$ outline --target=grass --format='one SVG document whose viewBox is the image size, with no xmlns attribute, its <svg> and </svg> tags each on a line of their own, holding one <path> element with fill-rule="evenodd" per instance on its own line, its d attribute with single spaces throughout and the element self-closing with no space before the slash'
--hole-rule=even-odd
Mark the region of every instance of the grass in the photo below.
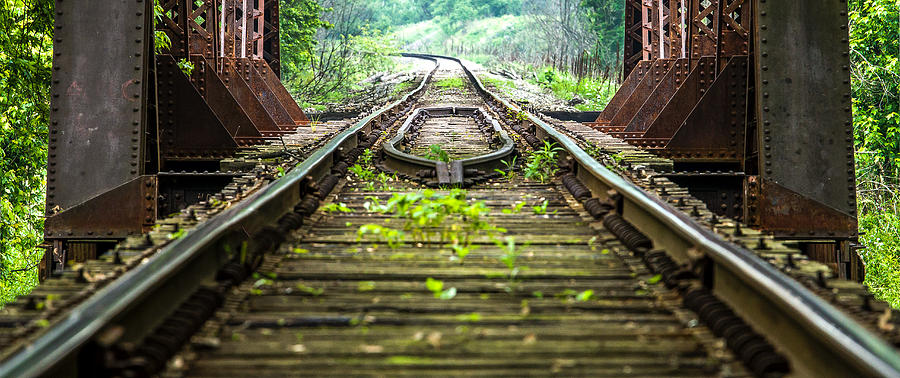
<svg viewBox="0 0 900 378">
<path fill-rule="evenodd" d="M 543 68 L 531 68 L 532 76 L 531 82 L 549 90 L 557 97 L 569 101 L 577 96 L 585 102 L 574 106 L 579 110 L 584 111 L 601 111 L 612 98 L 618 89 L 618 84 L 601 78 L 592 78 L 588 77 L 580 79 L 571 74 L 548 67 Z"/>
<path fill-rule="evenodd" d="M 585 102 L 574 106 L 579 111 L 601 111 L 612 98 L 619 87 L 617 83 L 599 78 L 586 77 L 579 80 L 574 75 L 547 67 L 541 68 L 527 65 L 507 64 L 513 70 L 520 73 L 531 83 L 539 86 L 553 93 L 555 97 L 568 101 L 577 96 Z M 516 81 L 483 75 L 478 78 L 486 85 L 509 95 L 513 95 L 513 90 L 517 88 Z"/>
<path fill-rule="evenodd" d="M 413 81 L 408 81 L 397 84 L 393 89 L 392 94 L 392 95 L 396 96 L 398 95 L 402 95 L 408 92 L 412 89 L 413 85 Z"/>
<path fill-rule="evenodd" d="M 876 298 L 886 301 L 894 308 L 900 308 L 900 179 L 879 174 L 877 169 L 862 165 L 857 169 L 858 181 L 858 202 L 860 242 L 866 248 L 859 253 L 866 266 L 866 274 L 864 282 Z"/>
<path fill-rule="evenodd" d="M 447 79 L 442 79 L 435 82 L 434 85 L 440 88 L 451 88 L 460 89 L 465 87 L 465 81 L 461 78 L 445 78 Z"/>
<path fill-rule="evenodd" d="M 300 102 L 299 104 L 301 108 L 305 110 L 310 109 L 320 112 L 324 112 L 327 111 L 327 106 L 322 104 L 316 104 L 308 102 Z"/>
<path fill-rule="evenodd" d="M 485 75 L 478 76 L 482 83 L 491 87 L 502 90 L 510 90 L 516 88 L 515 82 L 512 80 L 500 78 L 493 77 Z"/>
<path fill-rule="evenodd" d="M 867 248 L 859 253 L 866 264 L 866 272 L 865 283 L 876 297 L 887 302 L 894 308 L 900 308 L 900 258 L 897 254 L 900 249 L 900 216 L 896 213 L 888 213 L 881 214 L 875 213 L 863 214 L 859 219 L 860 230 L 866 234 L 859 238 L 861 243 Z"/>
</svg>

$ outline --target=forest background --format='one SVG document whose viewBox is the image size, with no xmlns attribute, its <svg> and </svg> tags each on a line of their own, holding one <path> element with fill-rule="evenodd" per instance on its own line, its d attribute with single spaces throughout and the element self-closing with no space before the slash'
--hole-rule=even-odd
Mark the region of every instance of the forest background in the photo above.
<svg viewBox="0 0 900 378">
<path fill-rule="evenodd" d="M 281 0 L 281 16 L 283 81 L 306 108 L 319 108 L 365 90 L 358 82 L 376 72 L 397 69 L 391 55 L 401 50 L 452 54 L 496 68 L 512 71 L 567 101 L 579 96 L 581 110 L 601 110 L 620 83 L 623 4 L 620 0 Z M 36 262 L 40 259 L 43 224 L 53 20 L 53 0 L 0 0 L 0 304 L 29 291 L 37 282 Z M 849 0 L 853 97 L 861 242 L 867 248 L 861 252 L 867 267 L 866 283 L 877 296 L 900 308 L 900 107 L 900 0 Z"/>
</svg>

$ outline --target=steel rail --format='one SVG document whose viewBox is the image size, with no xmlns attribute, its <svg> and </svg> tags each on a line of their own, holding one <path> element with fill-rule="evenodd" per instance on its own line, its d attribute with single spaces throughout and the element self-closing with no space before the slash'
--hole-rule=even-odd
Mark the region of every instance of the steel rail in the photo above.
<svg viewBox="0 0 900 378">
<path fill-rule="evenodd" d="M 515 149 L 515 144 L 508 134 L 484 109 L 475 107 L 454 107 L 452 108 L 420 108 L 415 110 L 406 120 L 394 136 L 382 147 L 386 157 L 393 160 L 396 164 L 387 163 L 390 165 L 395 165 L 422 168 L 438 169 L 439 164 L 437 160 L 425 158 L 400 151 L 395 147 L 403 142 L 406 135 L 412 125 L 413 120 L 422 112 L 449 111 L 455 114 L 460 111 L 473 113 L 480 112 L 491 122 L 491 128 L 504 144 L 496 150 L 483 154 L 453 161 L 464 169 L 468 167 L 489 168 L 502 168 L 501 159 L 508 157 Z M 449 182 L 454 185 L 458 182 Z"/>
<path fill-rule="evenodd" d="M 685 241 L 694 247 L 702 250 L 717 264 L 743 280 L 745 285 L 764 297 L 800 324 L 819 342 L 833 349 L 847 366 L 855 366 L 858 372 L 871 376 L 900 376 L 900 356 L 893 347 L 842 312 L 797 282 L 758 257 L 751 251 L 728 241 L 660 199 L 647 193 L 632 183 L 605 167 L 579 147 L 575 141 L 534 115 L 526 112 L 528 119 L 559 144 L 590 174 L 675 232 Z M 463 62 L 457 58 L 427 54 L 403 54 L 412 57 L 427 57 L 451 60 L 460 64 L 478 91 L 511 109 L 522 110 L 516 106 L 488 91 Z M 819 356 L 823 365 L 835 363 Z M 759 330 L 768 336 L 776 339 L 780 336 Z M 640 230 L 642 225 L 635 224 Z"/>
<path fill-rule="evenodd" d="M 173 311 L 201 282 L 186 282 L 185 275 L 192 277 L 207 277 L 231 259 L 217 247 L 220 243 L 239 234 L 246 238 L 274 219 L 290 210 L 300 199 L 301 185 L 307 176 L 313 174 L 324 165 L 331 164 L 333 155 L 340 148 L 356 143 L 356 135 L 378 117 L 409 100 L 415 94 L 422 91 L 437 66 L 435 58 L 424 58 L 435 62 L 435 67 L 417 87 L 402 98 L 380 109 L 339 134 L 283 176 L 237 204 L 191 230 L 182 238 L 172 241 L 142 264 L 127 272 L 74 308 L 31 344 L 17 352 L 0 365 L 0 377 L 36 377 L 52 371 L 60 364 L 69 363 L 79 350 L 108 326 L 122 320 L 125 315 L 149 302 L 159 304 L 157 296 L 176 280 L 182 299 L 171 298 L 172 291 L 167 291 L 167 300 Z M 204 266 L 197 267 L 198 260 L 206 260 Z"/>
</svg>

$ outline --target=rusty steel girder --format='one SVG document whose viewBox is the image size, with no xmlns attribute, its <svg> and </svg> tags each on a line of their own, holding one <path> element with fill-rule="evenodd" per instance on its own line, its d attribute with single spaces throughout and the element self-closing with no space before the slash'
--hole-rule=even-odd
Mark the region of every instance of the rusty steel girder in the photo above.
<svg viewBox="0 0 900 378">
<path fill-rule="evenodd" d="M 262 143 L 310 122 L 280 81 L 278 0 L 159 0 L 162 11 L 155 28 L 166 33 L 172 44 L 157 54 L 154 44 L 154 2 L 111 0 L 98 7 L 83 1 L 56 1 L 51 113 L 48 159 L 46 240 L 53 246 L 42 266 L 42 276 L 63 268 L 68 259 L 97 256 L 117 240 L 147 231 L 155 223 L 158 212 L 170 213 L 183 203 L 175 196 L 195 196 L 204 189 L 191 177 L 174 176 L 189 170 L 216 170 L 218 160 L 233 155 L 239 146 Z"/>
<path fill-rule="evenodd" d="M 145 224 L 155 221 L 155 204 L 143 202 L 145 186 L 138 184 L 146 177 L 145 160 L 153 158 L 144 142 L 155 129 L 148 105 L 152 100 L 150 80 L 152 28 L 147 13 L 152 14 L 150 3 L 125 0 L 110 0 L 101 7 L 91 7 L 71 1 L 57 1 L 56 9 L 49 137 L 45 237 L 49 240 L 74 238 L 95 239 L 118 237 L 141 232 Z M 121 32 L 109 33 L 111 27 Z"/>
<path fill-rule="evenodd" d="M 602 113 L 589 125 L 674 161 L 676 170 L 671 176 L 707 202 L 710 208 L 785 238 L 809 241 L 811 256 L 829 255 L 831 260 L 847 262 L 846 256 L 836 258 L 857 235 L 855 213 L 855 181 L 850 94 L 846 3 L 838 0 L 761 1 L 741 0 L 625 0 L 625 82 Z M 832 245 L 834 256 L 823 250 L 823 245 Z M 854 272 L 852 261 L 840 271 Z"/>
<path fill-rule="evenodd" d="M 163 21 L 157 26 L 169 35 L 173 43 L 167 54 L 160 54 L 157 67 L 166 79 L 162 86 L 179 88 L 160 91 L 160 106 L 167 108 L 161 117 L 166 119 L 160 124 L 160 134 L 163 139 L 161 153 L 164 168 L 166 161 L 216 160 L 228 155 L 238 146 L 258 143 L 294 130 L 298 126 L 309 124 L 309 120 L 284 87 L 274 69 L 280 70 L 278 43 L 278 1 L 244 0 L 170 0 L 163 3 Z M 195 67 L 190 75 L 180 74 L 173 62 L 188 61 Z M 198 123 L 198 119 L 206 119 L 206 123 Z"/>
<path fill-rule="evenodd" d="M 806 227 L 794 230 L 809 237 L 856 236 L 856 188 L 850 79 L 848 23 L 846 3 L 838 0 L 808 1 L 761 2 L 755 14 L 759 21 L 755 24 L 756 94 L 754 111 L 757 117 L 758 171 L 763 183 L 762 200 L 781 205 L 776 213 L 759 213 L 759 226 L 776 229 L 787 217 Z M 788 206 L 794 196 L 789 193 L 796 193 L 808 201 L 799 206 Z M 790 21 L 802 17 L 806 22 L 797 24 Z M 768 207 L 766 203 L 760 203 L 760 210 Z"/>
<path fill-rule="evenodd" d="M 264 18 L 265 22 L 264 27 L 263 58 L 269 65 L 276 78 L 281 78 L 280 45 L 279 0 L 265 0 L 265 11 Z"/>
</svg>

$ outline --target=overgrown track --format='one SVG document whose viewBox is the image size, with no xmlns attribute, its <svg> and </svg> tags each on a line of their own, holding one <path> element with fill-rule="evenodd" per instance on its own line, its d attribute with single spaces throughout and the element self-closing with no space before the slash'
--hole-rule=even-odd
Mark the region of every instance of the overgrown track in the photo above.
<svg viewBox="0 0 900 378">
<path fill-rule="evenodd" d="M 154 374 L 198 376 L 371 375 L 526 375 L 709 376 L 857 374 L 896 375 L 899 365 L 894 349 L 745 249 L 727 242 L 703 225 L 601 165 L 578 146 L 583 140 L 488 93 L 467 68 L 442 58 L 435 77 L 468 79 L 462 88 L 428 84 L 343 131 L 285 175 L 167 245 L 67 313 L 45 324 L 43 335 L 0 367 L 0 376 L 27 376 L 75 368 L 83 375 L 129 375 Z M 426 187 L 440 185 L 440 169 L 415 175 L 395 171 L 382 161 L 381 148 L 417 107 L 480 106 L 516 138 L 520 164 L 516 178 L 487 169 L 471 169 L 464 180 L 466 205 L 486 205 L 483 214 L 449 217 L 446 224 L 420 229 L 404 220 L 407 214 L 378 206 L 417 192 L 437 202 L 459 200 L 463 194 L 446 188 L 424 193 Z M 424 145 L 443 144 L 451 154 L 486 155 L 497 147 L 466 135 L 467 123 L 450 118 L 434 118 L 408 140 L 409 153 L 422 155 Z M 522 161 L 544 148 L 544 140 L 559 146 L 560 173 L 541 184 L 523 181 Z M 660 196 L 682 196 L 679 206 L 699 213 L 698 202 L 674 186 Z M 627 154 L 651 167 L 666 163 L 631 148 Z M 461 230 L 483 219 L 469 243 L 459 243 Z"/>
</svg>

